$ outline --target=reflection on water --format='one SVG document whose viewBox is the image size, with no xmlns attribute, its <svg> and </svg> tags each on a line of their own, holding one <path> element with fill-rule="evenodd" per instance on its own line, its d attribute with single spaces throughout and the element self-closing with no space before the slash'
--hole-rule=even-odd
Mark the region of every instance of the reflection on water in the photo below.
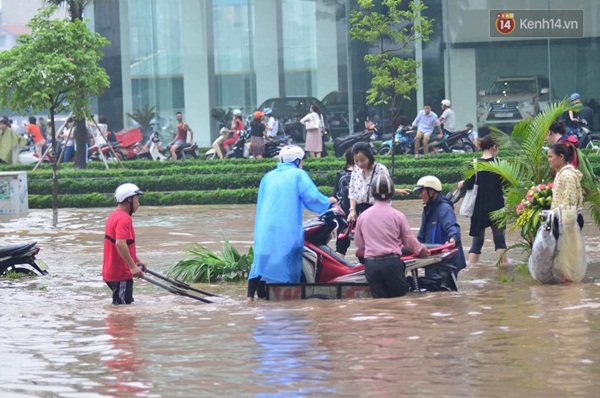
<svg viewBox="0 0 600 398">
<path fill-rule="evenodd" d="M 328 383 L 329 373 L 325 370 L 321 370 L 319 365 L 327 361 L 327 352 L 320 345 L 318 334 L 311 331 L 314 327 L 313 320 L 307 319 L 303 311 L 293 311 L 285 309 L 268 312 L 260 318 L 261 322 L 254 327 L 253 336 L 256 343 L 256 359 L 258 363 L 254 371 L 259 376 L 255 381 L 256 386 L 265 388 L 258 396 L 312 396 L 336 391 Z"/>
<path fill-rule="evenodd" d="M 104 221 L 111 209 L 60 210 L 60 228 L 52 229 L 50 211 L 33 211 L 24 219 L 3 219 L 0 228 L 4 245 L 24 239 L 40 241 L 40 257 L 49 264 L 51 275 L 30 279 L 0 281 L 0 320 L 5 335 L 0 340 L 0 397 L 69 397 L 356 396 L 540 396 L 596 396 L 599 388 L 600 354 L 600 273 L 596 265 L 591 266 L 584 284 L 543 287 L 513 269 L 519 258 L 513 254 L 510 268 L 493 268 L 492 242 L 486 241 L 483 263 L 460 273 L 461 291 L 454 293 L 425 294 L 387 300 L 348 300 L 244 303 L 244 284 L 207 285 L 200 288 L 232 297 L 224 303 L 207 305 L 169 293 L 140 281 L 135 283 L 135 304 L 127 307 L 110 306 L 110 292 L 101 280 L 100 271 Z M 216 251 L 226 236 L 243 252 L 252 244 L 253 206 L 184 206 L 167 208 L 142 208 L 135 218 L 140 256 L 159 272 L 185 256 L 186 249 L 199 242 Z M 591 261 L 598 262 L 599 235 L 586 226 L 586 245 Z M 417 201 L 397 203 L 406 213 L 413 228 L 418 226 L 421 208 Z M 468 228 L 462 218 L 463 232 Z"/>
<path fill-rule="evenodd" d="M 116 307 L 107 312 L 105 319 L 106 332 L 110 338 L 110 343 L 112 347 L 104 352 L 101 358 L 102 363 L 111 371 L 109 375 L 105 376 L 105 381 L 103 387 L 106 393 L 115 396 L 123 396 L 129 394 L 139 394 L 145 392 L 149 392 L 152 388 L 152 384 L 139 381 L 139 370 L 145 365 L 146 361 L 143 357 L 139 356 L 137 347 L 139 331 L 136 326 L 136 315 L 130 312 L 127 312 L 128 308 L 123 309 Z"/>
</svg>

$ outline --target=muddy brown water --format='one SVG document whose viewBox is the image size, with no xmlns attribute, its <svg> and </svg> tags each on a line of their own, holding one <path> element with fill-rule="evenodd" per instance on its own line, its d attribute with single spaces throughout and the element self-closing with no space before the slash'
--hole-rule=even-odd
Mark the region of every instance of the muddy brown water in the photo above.
<svg viewBox="0 0 600 398">
<path fill-rule="evenodd" d="M 459 275 L 459 293 L 413 294 L 397 299 L 319 300 L 245 303 L 245 284 L 203 285 L 199 287 L 228 297 L 220 304 L 204 304 L 175 295 L 141 281 L 135 283 L 135 304 L 124 308 L 110 305 L 110 295 L 100 276 L 104 220 L 111 209 L 61 209 L 58 228 L 52 228 L 50 210 L 33 210 L 23 218 L 0 218 L 2 245 L 37 240 L 41 248 L 40 257 L 49 265 L 50 276 L 0 281 L 0 319 L 4 336 L 0 339 L 0 397 L 86 397 L 337 396 L 443 396 L 496 397 L 596 396 L 600 390 L 600 254 L 600 232 L 586 225 L 586 247 L 591 265 L 585 283 L 560 286 L 542 286 L 514 269 L 521 258 L 513 252 L 508 268 L 495 268 L 492 241 L 486 240 L 482 263 L 468 268 Z M 227 206 L 141 207 L 135 218 L 139 256 L 159 272 L 186 256 L 186 250 L 199 243 L 218 251 L 225 236 L 243 253 L 252 244 L 254 205 Z M 418 201 L 395 202 L 395 206 L 405 211 L 412 226 L 419 226 L 421 206 Z M 461 220 L 466 251 L 470 242 L 467 220 Z"/>
</svg>

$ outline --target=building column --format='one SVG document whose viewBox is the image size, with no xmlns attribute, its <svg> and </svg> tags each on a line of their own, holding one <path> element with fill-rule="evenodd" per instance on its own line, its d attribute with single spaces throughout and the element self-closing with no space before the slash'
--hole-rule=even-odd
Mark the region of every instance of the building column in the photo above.
<svg viewBox="0 0 600 398">
<path fill-rule="evenodd" d="M 477 127 L 477 90 L 475 77 L 477 73 L 476 68 L 476 60 L 475 49 L 471 48 L 452 48 L 445 50 L 445 56 L 448 60 L 445 72 L 445 80 L 447 83 L 446 92 L 446 96 L 451 99 L 452 107 L 456 115 L 456 123 L 457 127 L 461 128 L 470 122 Z"/>
<path fill-rule="evenodd" d="M 320 100 L 328 93 L 332 91 L 338 90 L 338 59 L 337 55 L 338 51 L 338 45 L 336 27 L 336 17 L 335 12 L 336 2 L 327 2 L 317 1 L 315 9 L 317 46 L 316 92 L 312 94 Z"/>
<path fill-rule="evenodd" d="M 279 54 L 282 53 L 282 42 L 278 27 L 282 22 L 279 18 L 277 11 L 277 7 L 282 7 L 271 0 L 254 0 L 253 16 L 255 31 L 252 39 L 253 53 L 253 62 L 256 79 L 256 97 L 257 105 L 261 103 L 268 98 L 280 96 L 280 81 L 279 77 L 282 72 L 282 65 L 280 65 Z"/>
<path fill-rule="evenodd" d="M 118 0 L 105 1 L 95 2 L 85 9 L 85 17 L 90 19 L 88 26 L 89 29 L 96 32 L 105 37 L 110 41 L 110 45 L 104 49 L 104 57 L 100 62 L 100 66 L 104 67 L 111 80 L 110 88 L 105 90 L 97 100 L 97 113 L 107 116 L 110 131 L 120 131 L 123 127 L 123 101 L 124 99 L 122 74 L 123 52 L 124 43 L 128 49 L 128 41 L 123 39 L 123 28 L 126 28 L 127 24 L 121 24 L 122 18 L 120 9 L 127 7 L 126 2 L 118 3 Z"/>
<path fill-rule="evenodd" d="M 211 143 L 211 91 L 208 79 L 214 78 L 214 73 L 209 66 L 209 51 L 212 52 L 212 44 L 210 46 L 207 22 L 213 2 L 183 1 L 182 6 L 183 47 L 182 62 L 183 68 L 184 102 L 185 106 L 184 117 L 194 132 L 194 140 L 200 147 L 209 147 Z"/>
<path fill-rule="evenodd" d="M 118 2 L 120 27 L 119 31 L 121 56 L 120 62 L 121 70 L 121 75 L 122 113 L 121 118 L 123 126 L 130 126 L 131 123 L 126 115 L 133 112 L 133 98 L 132 91 L 131 68 L 130 34 L 129 29 L 129 6 L 127 1 Z M 94 2 L 94 4 L 101 4 L 104 2 Z"/>
</svg>

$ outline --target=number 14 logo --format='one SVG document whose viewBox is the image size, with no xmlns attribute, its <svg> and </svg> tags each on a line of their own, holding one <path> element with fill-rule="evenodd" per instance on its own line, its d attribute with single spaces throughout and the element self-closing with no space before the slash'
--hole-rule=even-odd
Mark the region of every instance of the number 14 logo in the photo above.
<svg viewBox="0 0 600 398">
<path fill-rule="evenodd" d="M 496 20 L 496 28 L 499 33 L 504 34 L 510 34 L 515 28 L 516 23 L 515 22 L 514 13 L 498 13 Z"/>
</svg>

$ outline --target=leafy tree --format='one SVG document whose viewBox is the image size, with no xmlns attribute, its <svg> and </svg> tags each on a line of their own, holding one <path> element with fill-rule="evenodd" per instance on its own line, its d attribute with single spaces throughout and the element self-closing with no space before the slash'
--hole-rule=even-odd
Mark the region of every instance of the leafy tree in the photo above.
<svg viewBox="0 0 600 398">
<path fill-rule="evenodd" d="M 416 72 L 421 63 L 413 58 L 414 43 L 418 41 L 427 41 L 432 31 L 432 21 L 421 14 L 427 8 L 422 2 L 408 1 L 408 6 L 403 6 L 403 0 L 357 0 L 359 10 L 352 10 L 350 14 L 351 28 L 349 32 L 351 38 L 369 44 L 373 51 L 363 57 L 372 76 L 370 88 L 367 92 L 367 103 L 375 105 L 389 105 L 391 121 L 400 115 L 401 110 L 398 104 L 402 99 L 410 100 L 410 94 L 418 88 Z"/>
<path fill-rule="evenodd" d="M 507 226 L 509 231 L 519 229 L 523 240 L 512 246 L 508 249 L 520 248 L 530 253 L 539 223 L 539 213 L 530 213 L 527 220 L 518 219 L 517 207 L 525 197 L 527 192 L 532 186 L 551 182 L 553 178 L 544 148 L 545 138 L 551 124 L 561 116 L 565 111 L 572 110 L 578 111 L 582 106 L 572 104 L 567 100 L 554 104 L 549 105 L 545 110 L 534 117 L 525 119 L 515 126 L 510 136 L 496 129 L 493 133 L 501 148 L 507 149 L 512 154 L 510 158 L 498 160 L 494 162 L 481 162 L 477 163 L 478 170 L 485 170 L 493 172 L 501 176 L 506 185 L 504 191 L 506 199 L 504 208 L 490 214 L 499 224 Z M 588 206 L 594 223 L 600 228 L 600 184 L 585 154 L 578 150 L 579 162 L 578 168 L 583 174 L 582 187 L 586 193 L 583 204 Z M 466 176 L 473 176 L 474 170 L 470 169 Z"/>
<path fill-rule="evenodd" d="M 71 22 L 79 21 L 83 21 L 84 8 L 93 0 L 46 0 L 46 3 L 59 7 L 64 7 L 67 9 Z M 74 117 L 75 123 L 74 138 L 78 148 L 86 148 L 88 135 L 85 116 L 75 114 Z M 86 168 L 86 155 L 85 151 L 78 151 L 75 153 L 74 164 L 77 168 Z"/>
<path fill-rule="evenodd" d="M 83 21 L 83 16 L 84 8 L 93 0 L 45 0 L 49 4 L 59 6 L 65 6 L 69 13 L 70 18 L 72 22 L 77 21 L 75 20 Z"/>
<path fill-rule="evenodd" d="M 98 65 L 103 55 L 100 49 L 108 44 L 108 40 L 88 29 L 82 21 L 78 20 L 71 22 L 65 19 L 50 19 L 55 7 L 42 8 L 29 22 L 32 33 L 19 37 L 19 45 L 7 51 L 0 53 L 0 89 L 3 94 L 0 98 L 0 106 L 21 112 L 42 111 L 49 110 L 53 152 L 57 155 L 56 140 L 55 114 L 71 110 L 76 117 L 84 118 L 89 110 L 90 99 L 101 94 L 103 90 L 109 86 L 109 79 L 104 69 Z M 57 226 L 58 189 L 57 156 L 54 156 L 53 169 L 53 226 Z"/>
</svg>

